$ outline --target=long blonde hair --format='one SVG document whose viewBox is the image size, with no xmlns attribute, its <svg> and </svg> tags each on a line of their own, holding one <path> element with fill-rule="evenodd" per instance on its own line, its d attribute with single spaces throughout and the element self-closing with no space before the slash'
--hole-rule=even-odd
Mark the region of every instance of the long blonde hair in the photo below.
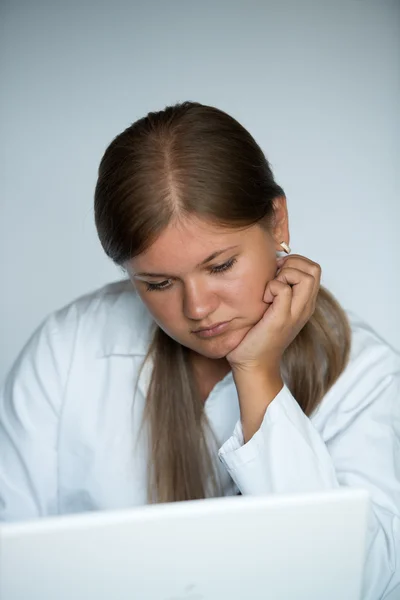
<svg viewBox="0 0 400 600">
<path fill-rule="evenodd" d="M 275 181 L 269 164 L 262 150 L 247 130 L 235 119 L 217 108 L 194 102 L 183 102 L 147 115 L 135 122 L 112 141 L 106 150 L 100 164 L 95 192 L 95 221 L 100 241 L 106 253 L 119 267 L 146 250 L 175 217 L 195 215 L 230 228 L 248 226 L 258 223 L 268 228 L 274 220 L 274 199 L 285 195 L 283 190 Z M 154 366 L 148 391 L 144 416 L 150 432 L 149 484 L 148 493 L 150 502 L 160 502 L 204 498 L 210 485 L 216 491 L 218 486 L 209 439 L 209 429 L 187 349 L 171 338 L 157 326 L 146 358 L 152 356 Z M 330 292 L 321 285 L 313 315 L 284 353 L 281 365 L 282 377 L 305 414 L 309 416 L 345 368 L 350 353 L 351 331 L 345 312 Z"/>
</svg>

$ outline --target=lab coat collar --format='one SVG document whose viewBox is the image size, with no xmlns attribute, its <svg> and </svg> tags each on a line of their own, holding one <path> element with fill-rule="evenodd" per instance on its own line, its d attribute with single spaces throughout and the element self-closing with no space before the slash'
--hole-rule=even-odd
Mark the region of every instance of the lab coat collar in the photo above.
<svg viewBox="0 0 400 600">
<path fill-rule="evenodd" d="M 131 356 L 145 356 L 147 352 L 153 336 L 156 324 L 145 306 L 129 281 L 122 281 L 118 287 L 117 293 L 113 293 L 108 296 L 105 308 L 106 312 L 104 316 L 105 322 L 102 330 L 101 341 L 97 355 L 100 359 L 114 355 Z"/>
</svg>

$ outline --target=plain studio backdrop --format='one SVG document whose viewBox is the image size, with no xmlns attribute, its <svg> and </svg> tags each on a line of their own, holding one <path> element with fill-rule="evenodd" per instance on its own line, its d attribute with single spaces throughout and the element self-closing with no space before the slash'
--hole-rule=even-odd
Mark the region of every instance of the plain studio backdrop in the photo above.
<svg viewBox="0 0 400 600">
<path fill-rule="evenodd" d="M 285 189 L 289 208 L 292 252 L 307 256 L 322 265 L 322 284 L 332 291 L 344 307 L 360 314 L 393 346 L 400 350 L 400 206 L 400 2 L 393 0 L 288 0 L 116 1 L 110 2 L 1 0 L 0 13 L 1 208 L 0 233 L 1 279 L 0 309 L 1 327 L 0 380 L 4 377 L 25 342 L 47 314 L 79 296 L 125 275 L 104 255 L 94 228 L 93 197 L 98 165 L 106 146 L 117 134 L 146 113 L 186 99 L 213 105 L 231 114 L 250 131 L 265 152 L 279 184 Z"/>
</svg>

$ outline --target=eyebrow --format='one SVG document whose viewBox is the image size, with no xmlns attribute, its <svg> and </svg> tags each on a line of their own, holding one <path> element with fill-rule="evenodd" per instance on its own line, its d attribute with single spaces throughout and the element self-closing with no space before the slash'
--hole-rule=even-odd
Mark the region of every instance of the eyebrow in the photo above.
<svg viewBox="0 0 400 600">
<path fill-rule="evenodd" d="M 218 250 L 214 252 L 195 267 L 198 268 L 210 262 L 218 256 L 231 249 L 239 247 L 235 244 L 234 246 L 230 246 L 223 249 Z M 158 277 L 173 278 L 175 276 L 159 273 L 140 272 L 133 275 L 133 277 Z"/>
</svg>

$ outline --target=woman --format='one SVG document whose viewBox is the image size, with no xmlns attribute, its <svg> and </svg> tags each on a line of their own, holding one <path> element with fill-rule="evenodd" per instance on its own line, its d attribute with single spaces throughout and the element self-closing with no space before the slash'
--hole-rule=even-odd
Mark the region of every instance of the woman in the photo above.
<svg viewBox="0 0 400 600">
<path fill-rule="evenodd" d="M 263 152 L 248 132 L 229 115 L 213 107 L 187 101 L 140 119 L 113 140 L 101 161 L 95 195 L 95 222 L 104 252 L 129 275 L 129 279 L 88 294 L 49 316 L 33 335 L 15 363 L 4 385 L 1 402 L 0 519 L 9 520 L 80 511 L 126 507 L 146 503 L 202 498 L 215 495 L 301 492 L 351 486 L 367 488 L 371 495 L 373 508 L 368 529 L 365 598 L 379 598 L 396 589 L 400 595 L 400 512 L 400 356 L 353 313 L 347 313 L 320 283 L 321 267 L 304 256 L 292 255 L 277 259 L 279 252 L 290 253 L 288 215 L 284 190 L 277 185 Z"/>
</svg>

